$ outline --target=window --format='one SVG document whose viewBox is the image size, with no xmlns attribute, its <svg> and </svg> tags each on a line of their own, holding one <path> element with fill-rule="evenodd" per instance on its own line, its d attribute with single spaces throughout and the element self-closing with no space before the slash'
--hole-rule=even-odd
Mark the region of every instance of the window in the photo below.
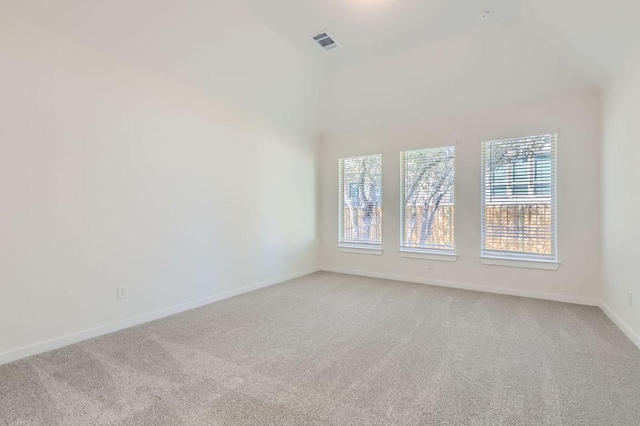
<svg viewBox="0 0 640 426">
<path fill-rule="evenodd" d="M 381 225 L 382 215 L 381 211 L 382 199 L 382 182 L 381 177 L 382 155 L 373 155 L 340 159 L 340 217 L 339 242 L 341 246 L 356 246 L 361 245 L 373 247 L 380 246 L 382 241 L 382 232 Z"/>
<path fill-rule="evenodd" d="M 549 180 L 544 177 L 550 175 L 551 171 L 551 155 L 543 155 L 535 158 L 535 179 L 536 181 L 534 190 L 536 195 L 547 195 L 551 193 L 551 185 Z"/>
<path fill-rule="evenodd" d="M 434 251 L 454 253 L 455 249 L 455 207 L 454 198 L 455 176 L 455 146 L 401 152 L 401 192 L 402 196 L 401 209 L 401 250 Z"/>
<path fill-rule="evenodd" d="M 523 138 L 484 142 L 482 149 L 482 256 L 553 262 L 557 262 L 556 221 L 556 135 L 545 135 Z"/>
</svg>

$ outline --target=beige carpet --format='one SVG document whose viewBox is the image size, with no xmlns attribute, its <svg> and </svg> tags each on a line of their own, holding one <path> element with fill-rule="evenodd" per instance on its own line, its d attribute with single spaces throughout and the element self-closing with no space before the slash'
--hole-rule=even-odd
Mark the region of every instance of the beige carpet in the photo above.
<svg viewBox="0 0 640 426">
<path fill-rule="evenodd" d="M 151 323 L 0 367 L 0 424 L 85 425 L 119 424 L 175 425 L 500 425 L 640 425 L 640 352 L 598 308 L 449 289 L 321 272 Z"/>
</svg>

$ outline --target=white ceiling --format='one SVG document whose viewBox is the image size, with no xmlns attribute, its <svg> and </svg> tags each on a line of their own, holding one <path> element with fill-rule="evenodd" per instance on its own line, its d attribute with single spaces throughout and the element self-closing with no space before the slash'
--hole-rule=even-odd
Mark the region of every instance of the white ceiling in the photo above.
<svg viewBox="0 0 640 426">
<path fill-rule="evenodd" d="M 520 0 L 269 0 L 239 0 L 253 13 L 301 51 L 311 56 L 320 58 L 328 66 L 348 66 L 381 58 L 432 42 L 449 38 L 480 28 L 498 26 L 515 22 L 520 14 Z M 326 53 L 317 47 L 310 39 L 310 35 L 326 30 L 342 45 L 341 49 Z M 493 13 L 488 21 L 480 22 L 478 12 L 489 8 Z"/>
<path fill-rule="evenodd" d="M 524 0 L 522 7 L 522 20 L 554 49 L 561 53 L 567 62 L 592 82 L 599 86 L 606 84 L 608 79 L 619 69 L 631 50 L 640 44 L 640 0 L 610 0 L 606 1 L 590 0 Z"/>
<path fill-rule="evenodd" d="M 640 14 L 640 0 L 504 0 L 122 0 L 0 0 L 0 10 L 32 24 L 73 39 L 90 47 L 216 96 L 238 99 L 255 110 L 273 113 L 275 102 L 285 105 L 278 114 L 284 116 L 298 112 L 301 96 L 314 97 L 314 89 L 323 92 L 327 79 L 314 79 L 313 72 L 333 75 L 361 73 L 368 67 L 377 67 L 381 70 L 409 66 L 425 72 L 438 66 L 440 76 L 455 75 L 457 80 L 447 88 L 473 87 L 479 100 L 492 98 L 501 80 L 508 79 L 518 91 L 518 83 L 536 82 L 555 91 L 574 90 L 585 83 L 592 87 L 602 87 L 621 65 L 628 52 L 640 39 L 640 26 L 635 22 Z M 343 47 L 325 53 L 310 40 L 310 35 L 321 30 L 328 30 Z M 478 79 L 478 68 L 497 70 L 486 76 L 504 75 L 485 87 Z M 423 91 L 441 92 L 438 83 L 418 79 Z M 480 22 L 476 17 L 482 9 L 492 9 L 489 21 Z M 299 90 L 310 81 L 317 81 L 319 86 L 302 95 Z M 465 69 L 445 69 L 453 63 L 464 64 Z M 373 73 L 382 77 L 372 84 L 386 84 L 382 73 Z M 446 61 L 427 56 L 437 51 Z M 459 98 L 466 103 L 468 91 Z M 451 98 L 451 94 L 442 94 L 441 99 Z"/>
<path fill-rule="evenodd" d="M 486 27 L 498 27 L 517 22 L 525 23 L 541 38 L 567 58 L 567 63 L 575 67 L 593 82 L 601 83 L 617 69 L 629 50 L 640 41 L 640 0 L 611 0 L 604 2 L 593 0 L 260 0 L 188 0 L 176 1 L 160 0 L 108 1 L 86 0 L 0 0 L 0 8 L 44 28 L 70 36 L 106 50 L 124 52 L 121 56 L 149 56 L 160 50 L 169 57 L 176 49 L 186 49 L 202 55 L 215 55 L 230 38 L 246 37 L 250 33 L 241 12 L 228 4 L 243 5 L 245 9 L 303 54 L 320 62 L 322 66 L 342 68 L 373 60 Z M 343 47 L 329 53 L 321 51 L 310 39 L 310 35 L 326 29 Z M 476 16 L 484 9 L 492 10 L 491 18 L 483 23 Z M 256 39 L 251 40 L 268 52 L 268 40 Z"/>
<path fill-rule="evenodd" d="M 340 133 L 394 127 L 400 123 L 426 119 L 445 112 L 461 113 L 499 105 L 510 105 L 593 93 L 593 89 L 574 69 L 566 65 L 561 55 L 557 53 L 524 24 L 517 23 L 504 27 L 483 28 L 463 35 L 429 43 L 423 46 L 360 65 L 356 65 L 331 76 L 324 98 L 325 104 L 321 107 L 323 122 L 321 126 L 327 133 L 334 132 Z"/>
<path fill-rule="evenodd" d="M 278 122 L 296 123 L 309 120 L 305 105 L 313 102 L 310 71 L 311 67 L 307 58 L 235 0 L 0 0 L 0 11 L 89 48 L 159 75 Z"/>
<path fill-rule="evenodd" d="M 573 66 L 593 86 L 602 86 L 619 67 L 629 52 L 640 40 L 640 0 L 610 0 L 606 2 L 595 0 L 270 0 L 238 0 L 298 49 L 314 57 L 322 57 L 324 66 L 342 68 L 384 57 L 441 40 L 472 32 L 478 28 L 499 27 L 515 23 L 524 23 L 552 48 L 565 57 L 567 65 Z M 327 30 L 343 47 L 327 54 L 319 49 L 307 37 L 320 30 Z M 486 9 L 493 11 L 490 20 L 482 22 L 477 19 L 478 12 Z"/>
</svg>

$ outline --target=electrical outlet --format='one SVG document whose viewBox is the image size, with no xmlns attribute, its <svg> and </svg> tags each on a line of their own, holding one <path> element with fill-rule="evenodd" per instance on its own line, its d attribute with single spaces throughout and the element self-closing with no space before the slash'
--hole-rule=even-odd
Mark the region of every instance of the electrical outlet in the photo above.
<svg viewBox="0 0 640 426">
<path fill-rule="evenodd" d="M 128 287 L 124 286 L 119 286 L 117 289 L 117 299 L 126 299 L 128 296 Z"/>
<path fill-rule="evenodd" d="M 285 255 L 284 258 L 284 263 L 287 264 L 288 264 L 289 259 L 287 255 Z"/>
<path fill-rule="evenodd" d="M 433 265 L 431 261 L 427 262 L 427 269 L 433 269 Z"/>
<path fill-rule="evenodd" d="M 633 306 L 633 294 L 630 290 L 628 293 L 628 304 L 629 306 Z"/>
</svg>

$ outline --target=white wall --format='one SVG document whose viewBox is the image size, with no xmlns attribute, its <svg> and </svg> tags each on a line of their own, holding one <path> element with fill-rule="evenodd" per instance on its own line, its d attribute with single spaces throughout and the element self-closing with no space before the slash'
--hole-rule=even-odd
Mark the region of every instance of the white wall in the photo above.
<svg viewBox="0 0 640 426">
<path fill-rule="evenodd" d="M 362 272 L 424 282 L 479 288 L 487 290 L 596 304 L 599 297 L 601 264 L 600 243 L 600 102 L 598 96 L 571 67 L 528 27 L 516 24 L 475 31 L 429 44 L 331 75 L 327 85 L 325 134 L 321 146 L 321 266 L 329 269 Z M 557 272 L 484 265 L 480 264 L 480 141 L 539 134 L 559 132 L 558 153 L 558 246 L 561 265 Z M 456 225 L 459 259 L 456 263 L 434 262 L 433 270 L 428 270 L 425 261 L 399 257 L 400 151 L 445 145 L 457 142 Z M 342 253 L 337 248 L 338 222 L 338 158 L 381 152 L 383 157 L 383 244 L 385 251 L 382 257 Z"/>
<path fill-rule="evenodd" d="M 606 97 L 604 112 L 603 170 L 603 258 L 604 288 L 603 299 L 605 306 L 624 331 L 640 346 L 640 281 L 636 267 L 640 261 L 640 223 L 637 213 L 640 208 L 640 48 L 629 60 L 626 66 L 612 83 Z M 629 292 L 633 293 L 633 306 L 629 305 Z"/>
<path fill-rule="evenodd" d="M 30 353 L 17 349 L 65 336 L 316 267 L 316 196 L 315 143 L 305 129 L 280 127 L 265 119 L 191 89 L 0 14 L 0 200 L 0 362 Z M 298 114 L 307 107 L 310 76 L 301 77 L 303 59 L 282 42 L 279 56 L 272 59 L 259 55 L 251 61 L 273 61 L 260 65 L 281 76 L 277 83 L 297 85 L 287 88 L 287 102 L 273 102 L 276 115 Z M 118 285 L 129 286 L 129 299 L 115 300 Z M 241 84 L 224 78 L 219 85 Z M 253 28 L 253 34 L 259 36 L 263 28 Z M 282 208 L 295 199 L 295 206 Z"/>
<path fill-rule="evenodd" d="M 323 98 L 314 98 L 312 66 L 292 48 L 234 2 L 192 3 L 214 9 L 198 16 L 234 16 L 222 26 L 213 26 L 223 36 L 212 39 L 213 63 L 203 61 L 188 40 L 203 34 L 178 31 L 170 9 L 149 35 L 134 31 L 139 23 L 133 19 L 118 41 L 107 38 L 104 31 L 89 31 L 95 23 L 107 26 L 121 14 L 104 19 L 93 6 L 77 14 L 94 11 L 93 21 L 69 23 L 61 8 L 39 9 L 15 1 L 9 12 L 37 25 L 51 24 L 50 31 L 68 30 L 68 40 L 0 14 L 0 200 L 0 362 L 35 351 L 42 342 L 125 321 L 171 307 L 315 268 L 318 264 L 317 235 L 321 234 L 320 264 L 326 268 L 458 286 L 475 286 L 494 291 L 592 303 L 601 297 L 600 100 L 570 67 L 522 24 L 488 29 L 430 44 L 336 74 L 322 82 Z M 555 272 L 481 265 L 478 258 L 480 241 L 480 140 L 559 131 L 559 253 L 562 266 Z M 604 192 L 605 301 L 636 333 L 640 330 L 637 279 L 635 307 L 625 305 L 639 238 L 629 209 L 639 203 L 633 193 L 621 202 L 618 194 L 639 179 L 632 163 L 639 97 L 638 60 L 621 77 L 607 99 Z M 460 259 L 455 263 L 437 263 L 427 271 L 425 261 L 399 258 L 399 153 L 403 150 L 437 146 L 457 141 L 457 242 Z M 337 249 L 337 158 L 380 152 L 384 154 L 384 255 L 380 257 L 341 253 Z M 308 128 L 316 123 L 327 132 L 317 147 Z M 129 285 L 130 299 L 117 301 L 114 293 L 117 285 Z M 310 114 L 314 101 L 320 101 L 317 115 L 327 121 L 314 123 Z M 144 41 L 159 38 L 153 49 L 144 49 Z M 136 5 L 138 17 L 152 1 Z M 69 40 L 85 36 L 87 48 Z M 296 208 L 281 208 L 295 198 Z"/>
<path fill-rule="evenodd" d="M 473 287 L 500 292 L 595 304 L 600 295 L 600 186 L 599 164 L 600 148 L 600 100 L 595 94 L 523 103 L 513 103 L 463 112 L 450 112 L 413 119 L 406 118 L 394 125 L 375 126 L 376 116 L 370 115 L 370 127 L 357 127 L 351 132 L 339 131 L 327 136 L 321 146 L 321 266 L 326 269 L 355 272 L 463 287 Z M 539 134 L 559 131 L 558 154 L 558 240 L 560 268 L 556 271 L 547 271 L 484 265 L 480 264 L 480 141 Z M 459 259 L 456 263 L 433 262 L 433 269 L 428 270 L 424 260 L 401 258 L 398 253 L 400 234 L 399 220 L 400 188 L 400 151 L 447 145 L 457 141 L 456 222 L 456 240 Z M 338 158 L 383 152 L 383 244 L 385 251 L 381 257 L 340 252 L 337 247 L 338 223 Z M 399 113 L 391 111 L 397 120 Z"/>
<path fill-rule="evenodd" d="M 253 14 L 237 0 L 204 1 L 200 0 L 110 0 L 106 2 L 79 0 L 0 0 L 0 10 L 27 23 L 80 42 L 87 47 L 107 54 L 124 62 L 153 72 L 212 96 L 218 100 L 241 106 L 272 122 L 291 128 L 297 128 L 310 123 L 309 104 L 306 98 L 314 88 L 309 83 L 312 66 L 306 57 Z"/>
<path fill-rule="evenodd" d="M 520 23 L 471 31 L 459 36 L 438 41 L 364 64 L 328 73 L 324 88 L 324 106 L 318 116 L 325 119 L 323 128 L 329 134 L 353 133 L 366 129 L 398 127 L 405 121 L 416 121 L 448 111 L 453 115 L 464 114 L 483 108 L 586 93 L 591 90 L 582 77 L 529 28 Z"/>
</svg>

